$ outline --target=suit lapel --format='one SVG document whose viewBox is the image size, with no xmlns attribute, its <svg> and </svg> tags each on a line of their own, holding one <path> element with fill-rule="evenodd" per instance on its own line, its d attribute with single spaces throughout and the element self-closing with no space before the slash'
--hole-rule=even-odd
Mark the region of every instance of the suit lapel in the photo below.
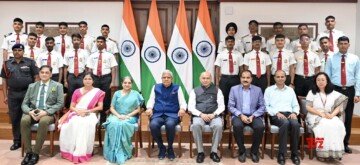
<svg viewBox="0 0 360 165">
<path fill-rule="evenodd" d="M 47 92 L 45 103 L 49 97 L 49 96 L 51 93 L 52 89 L 54 85 L 55 84 L 51 81 L 53 80 L 50 80 L 49 85 Z"/>
<path fill-rule="evenodd" d="M 242 112 L 243 98 L 243 88 L 242 87 L 244 86 L 240 85 L 239 88 L 239 101 L 240 105 L 239 103 L 240 107 L 238 108 L 240 108 Z"/>
<path fill-rule="evenodd" d="M 36 101 L 39 93 L 40 87 L 40 81 L 36 82 L 36 83 L 34 87 L 34 93 L 32 94 L 36 94 L 32 97 L 34 99 L 32 100 L 34 105 L 36 106 Z"/>
</svg>

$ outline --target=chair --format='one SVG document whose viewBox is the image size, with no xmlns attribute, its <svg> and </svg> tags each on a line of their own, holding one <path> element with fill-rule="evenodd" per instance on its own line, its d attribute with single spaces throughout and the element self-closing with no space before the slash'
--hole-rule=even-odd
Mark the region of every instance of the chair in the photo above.
<svg viewBox="0 0 360 165">
<path fill-rule="evenodd" d="M 231 113 L 230 113 L 227 115 L 230 122 L 230 126 L 229 124 L 230 130 L 230 135 L 228 136 L 231 136 L 231 156 L 234 158 L 235 158 L 235 138 L 232 137 L 233 135 L 233 129 L 231 119 Z M 260 149 L 261 149 L 261 155 L 260 155 L 263 160 L 264 158 L 265 147 L 266 137 L 265 131 L 264 129 L 264 134 L 262 138 L 262 141 Z M 244 136 L 249 136 L 253 134 L 253 129 L 249 126 L 245 126 L 243 130 Z"/>
<path fill-rule="evenodd" d="M 191 119 L 189 123 L 190 126 L 188 131 L 190 139 L 190 158 L 193 158 L 194 154 L 193 156 L 193 136 L 191 132 L 193 131 L 192 116 L 192 115 L 189 111 L 189 115 L 191 116 Z M 204 127 L 203 132 L 203 136 L 208 137 L 208 136 L 212 136 L 212 131 L 210 127 L 210 125 L 206 124 Z M 221 140 L 218 147 L 220 153 L 220 157 L 221 159 L 223 152 L 222 148 L 222 144 Z M 223 123 L 224 125 L 224 121 L 223 119 Z"/>
<path fill-rule="evenodd" d="M 183 128 L 182 117 L 180 117 L 180 122 L 175 128 L 176 135 L 175 135 L 178 139 L 178 143 L 179 151 L 178 156 L 179 154 L 179 159 L 182 155 L 181 138 L 181 136 Z M 152 117 L 148 116 L 148 148 L 148 157 L 151 157 L 151 151 L 153 147 L 154 149 L 154 141 L 151 135 L 150 128 L 150 124 L 151 118 Z M 163 136 L 166 132 L 165 126 L 164 124 L 161 128 L 161 133 Z"/>
</svg>

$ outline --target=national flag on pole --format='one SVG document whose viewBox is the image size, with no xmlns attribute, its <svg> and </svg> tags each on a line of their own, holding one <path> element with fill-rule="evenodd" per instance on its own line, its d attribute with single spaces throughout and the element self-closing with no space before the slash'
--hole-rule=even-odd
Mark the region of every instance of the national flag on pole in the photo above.
<svg viewBox="0 0 360 165">
<path fill-rule="evenodd" d="M 119 46 L 120 50 L 120 77 L 122 78 L 127 76 L 131 76 L 134 81 L 132 85 L 133 89 L 139 91 L 141 90 L 140 79 L 140 55 L 139 42 L 137 33 L 136 28 L 133 12 L 130 0 L 124 0 L 123 11 L 123 16 L 121 25 Z"/>
<path fill-rule="evenodd" d="M 166 64 L 167 68 L 173 72 L 174 76 L 173 80 L 175 84 L 180 85 L 183 91 L 186 100 L 188 100 L 189 93 L 191 92 L 193 83 L 192 68 L 192 62 L 191 45 L 189 33 L 188 28 L 186 13 L 184 0 L 180 0 L 179 9 L 178 7 L 178 12 L 171 39 L 169 45 L 167 53 L 167 60 Z"/>
<path fill-rule="evenodd" d="M 214 78 L 214 72 L 215 50 L 215 39 L 212 28 L 211 23 L 208 7 L 206 0 L 200 0 L 197 20 L 192 44 L 193 58 L 193 70 L 194 88 L 201 85 L 199 78 L 200 74 L 205 71 L 209 71 Z"/>
<path fill-rule="evenodd" d="M 161 83 L 161 74 L 166 68 L 166 58 L 164 41 L 162 35 L 160 22 L 157 7 L 156 0 L 152 0 L 150 10 L 147 29 L 145 35 L 142 49 L 141 54 L 141 77 L 142 75 L 141 84 L 142 94 L 146 102 L 149 98 L 153 85 L 157 83 Z"/>
</svg>

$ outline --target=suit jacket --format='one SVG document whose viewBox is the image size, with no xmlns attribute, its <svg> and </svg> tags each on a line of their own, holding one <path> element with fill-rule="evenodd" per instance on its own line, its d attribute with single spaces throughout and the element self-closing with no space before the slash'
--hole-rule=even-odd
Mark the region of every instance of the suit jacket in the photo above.
<svg viewBox="0 0 360 165">
<path fill-rule="evenodd" d="M 50 79 L 49 86 L 47 92 L 45 104 L 46 104 L 46 109 L 44 109 L 48 114 L 49 115 L 53 115 L 54 113 L 62 108 L 64 103 L 64 98 L 63 85 L 55 81 L 51 80 Z M 27 114 L 32 110 L 36 109 L 36 102 L 38 94 L 40 91 L 40 86 L 41 82 L 37 80 L 37 82 L 30 84 L 28 88 L 24 99 L 21 107 L 24 113 Z"/>
<path fill-rule="evenodd" d="M 233 117 L 237 117 L 244 113 L 242 112 L 243 98 L 243 85 L 236 85 L 231 88 L 229 96 L 228 107 L 229 111 L 231 112 Z M 250 85 L 250 108 L 251 114 L 255 117 L 262 117 L 265 111 L 265 107 L 263 94 L 260 88 L 256 86 L 252 85 Z"/>
</svg>

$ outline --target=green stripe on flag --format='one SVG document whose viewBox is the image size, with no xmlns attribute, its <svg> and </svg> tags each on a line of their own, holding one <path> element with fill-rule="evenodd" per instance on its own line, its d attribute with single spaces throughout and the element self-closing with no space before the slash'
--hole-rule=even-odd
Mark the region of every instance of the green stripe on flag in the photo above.
<svg viewBox="0 0 360 165">
<path fill-rule="evenodd" d="M 203 71 L 204 73 L 205 69 L 204 67 L 198 58 L 198 57 L 193 51 L 192 55 L 193 53 L 193 86 L 194 88 L 197 87 L 201 85 L 201 83 L 199 79 L 200 76 Z"/>
<path fill-rule="evenodd" d="M 119 69 L 121 80 L 124 77 L 128 76 L 132 77 L 129 71 L 121 57 L 120 58 L 120 69 Z M 137 88 L 137 84 L 136 84 L 133 79 L 132 85 L 132 89 L 140 92 L 138 86 Z M 122 89 L 122 85 L 120 80 L 119 85 L 121 90 Z"/>
<path fill-rule="evenodd" d="M 188 93 L 181 79 L 178 74 L 178 73 L 170 60 L 168 56 L 166 58 L 166 68 L 169 70 L 173 72 L 173 83 L 180 85 L 182 89 L 186 102 L 188 101 L 189 94 Z"/>
<path fill-rule="evenodd" d="M 142 80 L 141 84 L 142 88 L 142 94 L 145 100 L 145 104 L 147 104 L 147 102 L 150 96 L 152 87 L 156 84 L 155 78 L 154 78 L 150 69 L 146 63 L 145 63 L 143 59 L 141 59 L 141 70 L 142 76 L 141 74 Z M 159 76 L 161 75 L 157 75 L 155 76 Z"/>
</svg>

